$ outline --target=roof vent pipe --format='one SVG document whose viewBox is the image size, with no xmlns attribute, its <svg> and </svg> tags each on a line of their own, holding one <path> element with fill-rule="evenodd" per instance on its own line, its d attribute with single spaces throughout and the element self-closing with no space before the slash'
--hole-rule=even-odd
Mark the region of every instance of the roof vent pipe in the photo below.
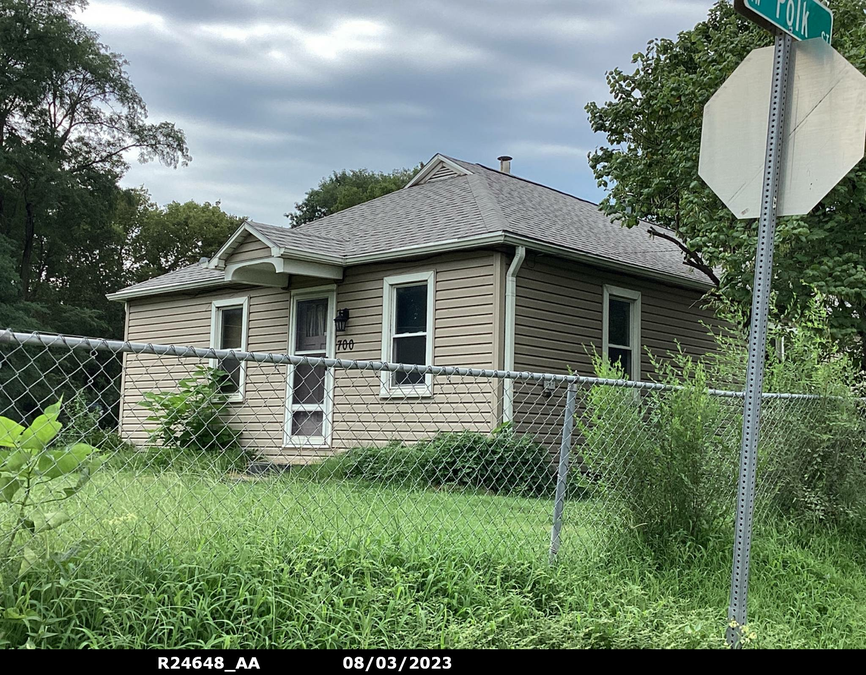
<svg viewBox="0 0 866 675">
<path fill-rule="evenodd" d="M 513 158 L 510 156 L 504 155 L 497 158 L 500 163 L 500 171 L 507 174 L 511 174 L 511 162 Z"/>
</svg>

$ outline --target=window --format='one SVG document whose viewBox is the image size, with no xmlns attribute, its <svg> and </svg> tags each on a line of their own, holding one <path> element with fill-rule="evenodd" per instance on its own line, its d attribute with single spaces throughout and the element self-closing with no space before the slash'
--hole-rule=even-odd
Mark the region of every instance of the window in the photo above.
<svg viewBox="0 0 866 675">
<path fill-rule="evenodd" d="M 247 351 L 248 297 L 213 301 L 212 306 L 211 333 L 211 347 L 222 350 Z M 212 359 L 210 363 L 212 368 L 217 368 L 226 373 L 221 390 L 228 395 L 230 401 L 243 401 L 246 369 L 246 363 L 232 357 L 226 357 L 221 359 Z"/>
<path fill-rule="evenodd" d="M 394 363 L 425 365 L 432 364 L 435 275 L 434 271 L 388 277 L 384 279 L 383 313 L 382 361 Z M 382 396 L 432 396 L 432 376 L 414 372 L 396 372 L 382 371 Z"/>
<path fill-rule="evenodd" d="M 327 447 L 329 443 L 333 392 L 333 371 L 324 366 L 303 363 L 289 367 L 287 407 L 284 444 L 288 447 Z M 293 291 L 291 304 L 290 337 L 289 349 L 292 355 L 314 358 L 333 358 L 335 290 L 333 286 Z"/>
<path fill-rule="evenodd" d="M 629 380 L 640 380 L 640 293 L 632 290 L 605 285 L 603 296 L 603 354 L 613 363 L 619 364 Z"/>
</svg>

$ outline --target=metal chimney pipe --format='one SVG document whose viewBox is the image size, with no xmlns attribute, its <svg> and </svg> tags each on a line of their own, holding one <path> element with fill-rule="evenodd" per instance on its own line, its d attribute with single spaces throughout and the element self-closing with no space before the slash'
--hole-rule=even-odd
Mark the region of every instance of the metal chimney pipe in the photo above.
<svg viewBox="0 0 866 675">
<path fill-rule="evenodd" d="M 511 162 L 513 158 L 506 155 L 504 155 L 497 158 L 500 163 L 500 171 L 507 174 L 511 174 Z"/>
</svg>

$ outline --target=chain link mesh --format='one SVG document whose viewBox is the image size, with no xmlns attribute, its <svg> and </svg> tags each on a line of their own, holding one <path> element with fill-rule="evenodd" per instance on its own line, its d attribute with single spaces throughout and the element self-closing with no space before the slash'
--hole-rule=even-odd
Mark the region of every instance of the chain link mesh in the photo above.
<svg viewBox="0 0 866 675">
<path fill-rule="evenodd" d="M 223 550 L 252 545 L 262 538 L 360 549 L 385 540 L 409 547 L 423 541 L 452 549 L 538 559 L 551 555 L 552 539 L 560 560 L 601 551 L 613 533 L 646 526 L 641 510 L 654 503 L 675 511 L 665 500 L 670 481 L 687 481 L 703 503 L 682 505 L 685 510 L 733 520 L 743 395 L 569 376 L 410 366 L 150 345 L 3 331 L 0 335 L 0 415 L 26 425 L 62 397 L 61 429 L 48 448 L 60 448 L 37 468 L 43 477 L 72 463 L 72 471 L 35 492 L 30 505 L 42 511 L 22 526 L 36 532 L 50 519 L 60 500 L 68 521 L 61 527 L 44 526 L 43 545 L 55 553 L 73 548 L 107 566 L 121 553 L 136 556 L 146 564 L 148 557 L 206 542 Z M 790 476 L 807 473 L 815 453 L 803 452 L 804 439 L 813 439 L 817 419 L 831 419 L 838 404 L 814 395 L 765 395 L 757 508 L 759 518 L 795 507 L 799 500 L 818 499 Z M 0 505 L 0 553 L 21 555 L 19 511 Z M 84 486 L 64 497 L 63 486 L 79 479 L 83 458 L 68 457 L 80 443 L 93 447 L 101 463 Z M 0 489 L 12 503 L 23 488 L 10 470 L 0 473 Z M 554 516 L 559 482 L 561 519 Z M 4 461 L 9 462 L 15 448 L 5 447 Z"/>
</svg>

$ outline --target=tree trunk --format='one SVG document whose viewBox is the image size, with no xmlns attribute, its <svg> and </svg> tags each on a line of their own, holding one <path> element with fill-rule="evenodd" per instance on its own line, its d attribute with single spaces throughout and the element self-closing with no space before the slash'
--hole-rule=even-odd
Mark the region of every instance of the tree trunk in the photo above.
<svg viewBox="0 0 866 675">
<path fill-rule="evenodd" d="M 29 300 L 31 293 L 31 272 L 33 248 L 35 236 L 35 218 L 33 205 L 28 199 L 25 204 L 26 217 L 25 218 L 25 229 L 20 269 L 21 285 L 21 293 L 23 301 Z"/>
</svg>

